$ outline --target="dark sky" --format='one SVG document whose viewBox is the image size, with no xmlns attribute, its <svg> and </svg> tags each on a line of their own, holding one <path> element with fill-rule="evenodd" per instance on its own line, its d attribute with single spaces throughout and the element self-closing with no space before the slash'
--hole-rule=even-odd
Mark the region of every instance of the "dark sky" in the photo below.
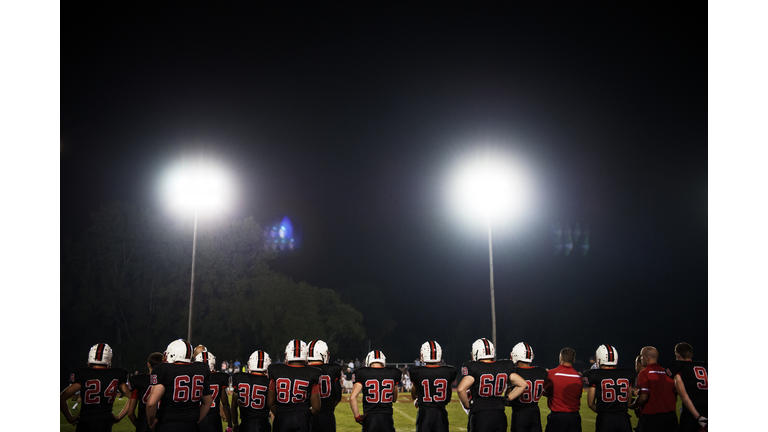
<svg viewBox="0 0 768 432">
<path fill-rule="evenodd" d="M 643 345 L 656 345 L 667 362 L 677 341 L 692 342 L 699 360 L 708 358 L 708 279 L 707 40 L 706 11 L 674 6 L 596 6 L 534 9 L 465 7 L 324 9 L 283 6 L 251 11 L 179 10 L 167 15 L 156 11 L 99 11 L 97 19 L 65 21 L 61 87 L 61 235 L 79 236 L 88 224 L 88 213 L 117 199 L 160 210 L 156 189 L 162 169 L 180 155 L 202 151 L 226 162 L 238 178 L 241 193 L 227 217 L 255 216 L 263 225 L 288 215 L 301 235 L 301 248 L 276 260 L 273 267 L 299 281 L 334 290 L 358 283 L 373 284 L 387 293 L 403 351 L 401 361 L 413 360 L 422 341 L 435 338 L 446 347 L 456 327 L 464 327 L 470 340 L 491 336 L 487 236 L 483 222 L 461 219 L 447 201 L 448 184 L 455 168 L 476 153 L 503 155 L 522 161 L 533 174 L 537 199 L 522 222 L 499 221 L 494 228 L 494 265 L 500 354 L 525 338 L 541 356 L 542 366 L 554 366 L 559 348 L 572 345 L 584 361 L 601 343 L 611 343 L 632 359 Z M 554 254 L 551 224 L 578 223 L 591 232 L 589 253 Z M 449 348 L 463 359 L 469 345 Z"/>
</svg>

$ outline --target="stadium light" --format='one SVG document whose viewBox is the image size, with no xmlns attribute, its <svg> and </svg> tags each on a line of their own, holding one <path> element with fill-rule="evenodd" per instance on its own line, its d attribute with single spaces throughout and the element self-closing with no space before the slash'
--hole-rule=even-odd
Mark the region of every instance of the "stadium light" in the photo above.
<svg viewBox="0 0 768 432">
<path fill-rule="evenodd" d="M 496 320 L 493 263 L 492 222 L 503 218 L 510 219 L 519 216 L 528 204 L 528 184 L 524 169 L 520 166 L 516 166 L 502 158 L 487 155 L 463 166 L 456 177 L 452 188 L 455 204 L 474 219 L 481 218 L 486 222 L 488 237 L 490 276 L 490 288 L 492 323 L 492 341 L 497 351 Z"/>
<path fill-rule="evenodd" d="M 193 310 L 196 243 L 198 215 L 202 212 L 220 211 L 228 205 L 232 194 L 232 182 L 226 170 L 221 166 L 211 161 L 200 160 L 193 162 L 182 163 L 171 168 L 167 173 L 163 183 L 163 194 L 166 201 L 174 209 L 180 211 L 190 211 L 194 213 L 191 277 L 187 341 L 191 343 L 191 331 Z"/>
</svg>

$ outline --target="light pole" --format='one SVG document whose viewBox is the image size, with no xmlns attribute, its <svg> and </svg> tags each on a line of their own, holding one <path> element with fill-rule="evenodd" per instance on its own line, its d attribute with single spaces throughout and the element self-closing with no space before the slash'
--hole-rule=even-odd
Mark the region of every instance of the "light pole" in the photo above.
<svg viewBox="0 0 768 432">
<path fill-rule="evenodd" d="M 198 220 L 199 212 L 220 210 L 229 201 L 232 188 L 228 176 L 224 170 L 212 162 L 199 160 L 191 163 L 184 163 L 174 167 L 167 173 L 164 186 L 165 199 L 174 207 L 184 212 L 192 210 L 194 214 L 192 256 L 187 342 L 192 343 L 191 335 L 194 299 L 195 266 Z"/>
<path fill-rule="evenodd" d="M 469 210 L 473 217 L 481 216 L 485 220 L 488 234 L 492 336 L 494 346 L 498 351 L 494 282 L 493 253 L 492 222 L 503 217 L 507 218 L 512 216 L 524 206 L 527 198 L 527 189 L 525 180 L 521 169 L 512 167 L 501 158 L 495 157 L 485 157 L 465 165 L 457 177 L 453 190 L 454 198 L 462 209 Z"/>
</svg>

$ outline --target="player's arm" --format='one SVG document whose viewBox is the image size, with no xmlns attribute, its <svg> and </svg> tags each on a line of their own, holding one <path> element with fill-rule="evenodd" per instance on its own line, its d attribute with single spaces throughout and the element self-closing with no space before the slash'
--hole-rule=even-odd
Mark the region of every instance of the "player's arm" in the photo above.
<svg viewBox="0 0 768 432">
<path fill-rule="evenodd" d="M 133 426 L 136 426 L 136 418 L 135 411 L 138 404 L 138 390 L 133 390 L 131 394 L 131 398 L 129 400 L 127 404 L 129 406 L 128 411 L 128 415 L 127 415 Z"/>
<path fill-rule="evenodd" d="M 357 398 L 361 391 L 363 387 L 362 383 L 356 382 L 353 387 L 352 391 L 350 395 L 350 407 L 352 411 L 354 417 L 356 421 L 361 422 L 362 418 L 360 415 Z"/>
<path fill-rule="evenodd" d="M 60 395 L 60 411 L 64 416 L 68 423 L 76 426 L 79 415 L 72 415 L 67 404 L 67 400 L 77 393 L 82 387 L 80 383 L 71 383 L 68 387 L 64 389 Z"/>
<path fill-rule="evenodd" d="M 119 388 L 123 395 L 129 398 L 129 401 L 123 407 L 119 414 L 116 416 L 113 415 L 115 424 L 120 421 L 130 412 L 130 399 L 132 393 L 126 383 L 122 383 Z"/>
<path fill-rule="evenodd" d="M 471 375 L 465 375 L 457 388 L 458 397 L 464 409 L 469 410 L 470 408 L 469 400 L 467 392 L 473 384 L 475 380 Z"/>
<path fill-rule="evenodd" d="M 230 414 L 230 405 L 228 396 L 226 391 L 226 387 L 221 390 L 219 396 L 220 400 L 220 406 L 219 404 L 220 412 L 221 416 L 225 418 L 229 428 L 233 426 L 232 425 Z"/>
<path fill-rule="evenodd" d="M 692 402 L 685 389 L 683 381 L 680 375 L 678 373 L 674 378 L 675 387 L 678 394 L 685 408 L 692 414 L 694 418 L 699 419 L 700 415 L 694 406 Z"/>
<path fill-rule="evenodd" d="M 274 380 L 270 380 L 270 383 L 267 394 L 267 401 L 270 411 L 273 416 L 276 415 L 276 397 L 275 384 Z"/>
<path fill-rule="evenodd" d="M 153 431 L 157 422 L 156 416 L 157 412 L 157 406 L 165 392 L 165 388 L 163 384 L 156 384 L 152 386 L 152 388 L 146 406 L 146 412 L 147 420 L 148 424 Z"/>
<path fill-rule="evenodd" d="M 594 386 L 590 386 L 588 391 L 587 400 L 588 406 L 592 411 L 597 412 L 596 409 L 596 389 Z"/>
<path fill-rule="evenodd" d="M 310 405 L 311 415 L 315 415 L 319 412 L 321 408 L 321 404 L 320 385 L 315 383 L 311 388 L 310 397 Z"/>
<path fill-rule="evenodd" d="M 511 391 L 507 396 L 507 398 L 510 402 L 516 399 L 527 389 L 527 384 L 525 380 L 519 375 L 515 373 L 511 373 L 509 376 L 509 384 L 515 387 Z"/>
<path fill-rule="evenodd" d="M 198 418 L 198 423 L 203 420 L 208 413 L 211 407 L 213 400 L 212 401 L 212 397 L 209 393 L 208 395 L 204 395 L 201 400 L 200 413 L 199 420 Z"/>
<path fill-rule="evenodd" d="M 642 408 L 648 402 L 649 398 L 649 394 L 647 393 L 640 393 L 640 394 L 630 405 L 629 403 L 628 409 L 632 409 L 633 410 L 640 408 Z"/>
</svg>

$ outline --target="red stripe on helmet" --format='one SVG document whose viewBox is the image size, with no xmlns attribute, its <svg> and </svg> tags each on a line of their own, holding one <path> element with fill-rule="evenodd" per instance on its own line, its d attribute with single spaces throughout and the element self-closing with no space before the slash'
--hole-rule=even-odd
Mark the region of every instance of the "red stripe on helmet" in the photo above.
<svg viewBox="0 0 768 432">
<path fill-rule="evenodd" d="M 300 358 L 300 345 L 299 340 L 294 340 L 294 357 L 299 358 Z"/>
<path fill-rule="evenodd" d="M 314 340 L 310 342 L 308 349 L 308 357 L 310 357 L 314 356 L 314 348 L 317 342 L 317 340 Z"/>
<path fill-rule="evenodd" d="M 264 354 L 263 351 L 259 351 L 258 365 L 258 369 L 263 369 L 264 358 Z"/>
<path fill-rule="evenodd" d="M 100 361 L 102 361 L 103 357 L 104 349 L 105 349 L 105 345 L 104 343 L 100 343 L 97 348 L 96 357 L 95 355 L 95 360 Z"/>
<path fill-rule="evenodd" d="M 485 354 L 487 355 L 491 355 L 490 349 L 490 345 L 488 340 L 484 338 L 481 339 L 483 340 L 485 347 Z"/>
<path fill-rule="evenodd" d="M 194 350 L 193 349 L 190 343 L 186 341 L 184 341 L 186 348 L 186 354 L 185 358 L 190 359 L 192 359 Z"/>
<path fill-rule="evenodd" d="M 532 357 L 532 351 L 530 347 L 527 343 L 524 343 L 526 350 L 526 359 L 531 359 Z"/>
<path fill-rule="evenodd" d="M 608 351 L 608 361 L 613 362 L 614 360 L 614 351 L 612 346 L 608 345 L 606 345 L 606 347 Z"/>
<path fill-rule="evenodd" d="M 437 360 L 436 349 L 436 345 L 435 341 L 429 341 L 430 345 L 431 351 L 430 359 L 435 360 Z"/>
</svg>

